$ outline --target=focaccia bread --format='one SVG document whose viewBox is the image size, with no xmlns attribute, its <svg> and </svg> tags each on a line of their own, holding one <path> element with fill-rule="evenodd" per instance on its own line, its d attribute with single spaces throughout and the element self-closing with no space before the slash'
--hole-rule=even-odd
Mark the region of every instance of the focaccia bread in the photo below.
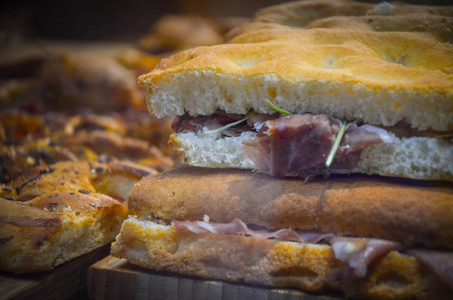
<svg viewBox="0 0 453 300">
<path fill-rule="evenodd" d="M 77 43 L 42 41 L 42 43 L 21 44 L 16 47 L 2 47 L 0 58 L 0 158 L 0 270 L 18 273 L 27 273 L 45 271 L 112 242 L 119 231 L 122 222 L 127 216 L 127 200 L 131 187 L 143 177 L 172 167 L 173 161 L 168 155 L 168 139 L 171 129 L 169 119 L 151 118 L 144 107 L 143 95 L 136 83 L 136 76 L 141 72 L 149 71 L 156 64 L 158 59 L 127 45 L 108 43 Z"/>
<path fill-rule="evenodd" d="M 100 193 L 86 193 L 78 191 L 70 192 L 65 191 L 51 193 L 35 198 L 27 202 L 18 202 L 0 198 L 0 249 L 2 254 L 0 258 L 0 270 L 18 273 L 29 273 L 49 270 L 63 263 L 92 251 L 111 242 L 119 231 L 123 221 L 127 216 L 127 209 L 125 205 L 112 198 Z"/>
<path fill-rule="evenodd" d="M 105 194 L 114 198 L 123 203 L 128 199 L 129 192 L 134 184 L 143 177 L 157 173 L 155 169 L 148 168 L 126 161 L 116 161 L 108 163 L 102 163 L 95 161 L 83 161 L 79 162 L 64 161 L 53 164 L 38 166 L 27 170 L 21 175 L 17 177 L 8 184 L 8 188 L 9 192 L 3 190 L 1 196 L 11 198 L 16 201 L 27 201 L 40 196 L 55 192 L 62 192 L 81 191 L 87 194 L 97 192 Z"/>
<path fill-rule="evenodd" d="M 150 113 L 158 117 L 179 116 L 174 123 L 176 132 L 170 139 L 184 163 L 200 167 L 256 169 L 277 176 L 311 177 L 301 172 L 282 172 L 264 169 L 272 162 L 260 161 L 273 156 L 256 146 L 251 155 L 243 146 L 261 143 L 254 137 L 262 135 L 266 138 L 279 139 L 264 130 L 269 127 L 269 118 L 278 118 L 278 113 L 268 102 L 292 114 L 321 116 L 359 126 L 366 125 L 368 131 L 381 132 L 382 141 L 362 147 L 360 157 L 355 164 L 330 167 L 327 173 L 362 173 L 430 180 L 453 180 L 453 147 L 451 141 L 453 126 L 453 80 L 451 74 L 453 66 L 453 36 L 449 30 L 453 21 L 453 7 L 416 6 L 402 3 L 371 4 L 348 1 L 299 1 L 264 9 L 256 14 L 253 22 L 233 31 L 228 42 L 221 45 L 194 48 L 162 60 L 153 71 L 138 78 L 145 91 Z M 209 132 L 245 118 L 249 119 L 237 126 L 235 131 Z M 328 153 L 304 148 L 292 156 L 299 160 L 301 153 L 320 152 L 326 160 Z M 274 155 L 278 158 L 284 153 L 278 153 Z M 346 149 L 350 144 L 342 144 Z"/>
<path fill-rule="evenodd" d="M 145 167 L 161 171 L 170 169 L 173 165 L 173 161 L 168 155 L 168 138 L 171 132 L 170 124 L 168 119 L 157 120 L 149 117 L 146 112 L 134 111 L 128 111 L 123 114 L 108 114 L 104 115 L 90 114 L 71 115 L 63 112 L 50 112 L 35 114 L 22 110 L 18 111 L 6 110 L 0 114 L 0 156 L 3 166 L 0 170 L 0 181 L 7 183 L 25 172 L 29 168 L 42 164 L 50 164 L 61 161 L 102 161 L 106 162 L 121 161 L 129 161 Z"/>
<path fill-rule="evenodd" d="M 130 162 L 118 161 L 107 163 L 84 161 L 79 162 L 63 161 L 50 165 L 37 166 L 26 171 L 7 185 L 1 185 L 0 196 L 0 250 L 2 254 L 0 261 L 0 269 L 18 273 L 27 273 L 48 270 L 58 265 L 112 242 L 119 231 L 123 221 L 127 216 L 126 200 L 133 185 L 144 176 L 157 173 L 154 169 L 147 168 Z"/>
<path fill-rule="evenodd" d="M 249 172 L 244 170 L 195 168 L 190 167 L 169 171 L 144 178 L 133 187 L 129 199 L 130 216 L 124 223 L 120 233 L 112 246 L 112 254 L 145 268 L 207 278 L 259 284 L 275 287 L 290 287 L 313 291 L 340 290 L 350 297 L 381 299 L 447 299 L 453 289 L 453 281 L 448 272 L 453 263 L 453 228 L 452 217 L 453 189 L 447 184 L 427 184 L 406 180 L 398 182 L 384 178 L 340 176 L 326 180 L 314 180 L 305 184 L 293 179 L 279 179 L 263 174 Z"/>
<path fill-rule="evenodd" d="M 221 19 L 212 18 L 204 16 L 185 14 L 169 14 L 161 17 L 151 27 L 150 32 L 141 38 L 138 43 L 138 47 L 143 50 L 150 53 L 165 56 L 175 52 L 198 46 L 205 46 L 219 44 L 223 42 L 223 35 L 233 28 L 243 24 L 249 20 L 244 17 L 229 17 Z"/>
<path fill-rule="evenodd" d="M 0 84 L 0 108 L 19 107 L 27 103 L 32 97 L 50 110 L 76 110 L 81 111 L 89 109 L 98 112 L 104 112 L 130 108 L 137 109 L 144 109 L 143 94 L 136 83 L 136 76 L 153 68 L 158 62 L 159 58 L 151 56 L 127 44 L 118 43 L 98 42 L 87 43 L 79 42 L 47 41 L 31 41 L 8 45 L 4 45 L 0 49 L 0 73 L 4 79 Z"/>
<path fill-rule="evenodd" d="M 375 260 L 368 269 L 366 277 L 350 281 L 343 276 L 347 267 L 339 260 L 335 258 L 335 252 L 331 246 L 323 244 L 307 244 L 234 235 L 203 233 L 196 233 L 186 230 L 176 230 L 175 226 L 159 224 L 129 217 L 123 224 L 121 234 L 113 245 L 112 254 L 117 257 L 126 258 L 130 263 L 153 270 L 164 271 L 210 279 L 233 281 L 249 284 L 302 289 L 313 292 L 321 292 L 340 290 L 349 297 L 369 299 L 449 299 L 452 290 L 431 269 L 419 261 L 416 256 L 395 251 L 391 251 Z"/>
<path fill-rule="evenodd" d="M 286 228 L 331 232 L 344 236 L 364 236 L 402 241 L 407 245 L 446 246 L 453 249 L 453 189 L 447 184 L 424 184 L 418 181 L 413 182 L 396 181 L 391 179 L 354 176 L 342 176 L 325 180 L 320 179 L 305 184 L 295 179 L 279 179 L 263 174 L 234 169 L 216 169 L 187 167 L 162 173 L 142 179 L 130 192 L 128 206 L 131 215 L 167 224 L 174 220 L 201 221 L 206 214 L 214 222 L 227 223 L 237 218 L 248 224 L 254 224 L 271 229 Z"/>
<path fill-rule="evenodd" d="M 188 114 L 192 116 L 213 114 L 217 109 L 234 114 L 247 114 L 251 109 L 260 113 L 275 113 L 264 100 L 269 99 L 280 108 L 293 112 L 328 113 L 335 117 L 343 119 L 360 120 L 366 123 L 391 126 L 403 120 L 419 130 L 431 129 L 445 131 L 453 129 L 452 106 L 452 81 L 449 70 L 453 67 L 452 48 L 453 37 L 443 26 L 452 20 L 453 7 L 427 7 L 404 4 L 395 4 L 393 12 L 385 16 L 387 27 L 381 30 L 371 27 L 351 26 L 308 26 L 312 21 L 345 13 L 347 20 L 356 20 L 355 15 L 366 15 L 375 5 L 348 1 L 301 1 L 266 10 L 256 16 L 256 20 L 226 44 L 209 47 L 198 47 L 163 60 L 153 71 L 140 77 L 140 82 L 145 90 L 151 114 L 159 117 Z M 426 17 L 435 17 L 440 28 L 446 32 L 440 40 L 435 29 L 426 28 L 427 32 L 400 27 L 401 20 L 413 24 Z M 306 14 L 312 17 L 307 20 L 302 20 Z"/>
</svg>

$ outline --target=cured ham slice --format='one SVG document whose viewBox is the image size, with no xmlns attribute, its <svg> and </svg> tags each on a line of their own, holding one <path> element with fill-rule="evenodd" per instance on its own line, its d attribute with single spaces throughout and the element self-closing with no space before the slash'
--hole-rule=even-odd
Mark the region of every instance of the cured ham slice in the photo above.
<svg viewBox="0 0 453 300">
<path fill-rule="evenodd" d="M 219 223 L 200 221 L 174 221 L 173 224 L 177 230 L 186 230 L 198 234 L 206 233 L 219 234 L 233 234 L 249 236 L 254 238 L 273 239 L 303 243 L 327 243 L 332 247 L 336 258 L 345 264 L 344 275 L 345 280 L 350 282 L 362 278 L 366 277 L 368 268 L 375 261 L 393 251 L 401 251 L 415 257 L 423 264 L 429 268 L 449 287 L 453 290 L 453 254 L 449 252 L 445 252 L 436 250 L 406 249 L 402 243 L 388 240 L 372 238 L 340 237 L 332 233 L 303 232 L 299 232 L 290 228 L 285 228 L 274 231 L 270 231 L 263 228 L 257 229 L 252 229 L 246 224 L 239 219 L 235 219 L 229 223 Z"/>
<path fill-rule="evenodd" d="M 341 126 L 341 120 L 331 118 L 326 115 L 298 114 L 286 116 L 276 119 L 267 121 L 255 137 L 244 141 L 242 150 L 253 161 L 260 171 L 274 176 L 285 177 L 298 177 L 307 179 L 318 174 L 327 174 L 329 170 L 325 163 L 334 143 Z M 357 167 L 361 151 L 366 147 L 375 144 L 393 141 L 393 136 L 385 130 L 369 125 L 358 126 L 353 123 L 347 125 L 345 133 L 330 169 L 352 170 Z"/>
<path fill-rule="evenodd" d="M 405 247 L 400 243 L 381 239 L 363 238 L 335 237 L 328 240 L 335 253 L 336 258 L 342 261 L 346 265 L 344 278 L 348 281 L 353 281 L 353 280 L 366 277 L 368 266 L 379 258 L 384 256 L 391 251 L 397 250 L 401 250 Z"/>
<path fill-rule="evenodd" d="M 407 251 L 407 253 L 414 256 L 426 266 L 434 272 L 445 284 L 453 290 L 453 253 L 445 251 L 431 251 L 423 249 L 411 249 Z"/>
<path fill-rule="evenodd" d="M 185 228 L 190 231 L 196 233 L 204 233 L 208 232 L 216 234 L 241 234 L 251 236 L 258 238 L 262 238 L 266 239 L 270 238 L 274 238 L 282 240 L 291 241 L 303 242 L 302 237 L 294 231 L 290 229 L 281 229 L 274 232 L 270 232 L 266 230 L 255 230 L 249 229 L 245 223 L 238 219 L 234 219 L 231 223 L 212 223 L 204 222 L 178 221 L 174 222 L 175 228 L 179 229 Z"/>
</svg>

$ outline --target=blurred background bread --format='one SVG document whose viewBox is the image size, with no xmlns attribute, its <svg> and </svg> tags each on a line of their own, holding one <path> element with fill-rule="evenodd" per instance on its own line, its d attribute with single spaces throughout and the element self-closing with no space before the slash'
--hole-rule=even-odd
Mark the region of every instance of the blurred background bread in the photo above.
<svg viewBox="0 0 453 300">
<path fill-rule="evenodd" d="M 289 1 L 279 0 L 258 0 L 244 1 L 240 0 L 220 1 L 197 0 L 191 1 L 176 0 L 164 1 L 153 1 L 139 0 L 134 2 L 123 0 L 113 2 L 104 0 L 95 2 L 87 0 L 64 2 L 53 0 L 41 0 L 37 1 L 25 0 L 7 0 L 2 2 L 3 9 L 0 14 L 1 26 L 17 31 L 24 29 L 34 36 L 50 39 L 121 40 L 134 41 L 147 33 L 154 22 L 165 14 L 195 14 L 207 17 L 221 18 L 234 16 L 245 17 L 250 17 L 260 8 Z M 416 4 L 444 5 L 452 3 L 448 0 L 407 0 L 406 2 Z M 378 0 L 369 0 L 364 2 L 383 2 Z"/>
</svg>

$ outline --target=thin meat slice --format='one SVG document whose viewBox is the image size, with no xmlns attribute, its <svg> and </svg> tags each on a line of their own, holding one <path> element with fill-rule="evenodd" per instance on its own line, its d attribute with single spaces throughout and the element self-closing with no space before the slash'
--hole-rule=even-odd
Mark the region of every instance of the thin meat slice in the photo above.
<svg viewBox="0 0 453 300">
<path fill-rule="evenodd" d="M 344 273 L 344 277 L 346 281 L 353 281 L 360 278 L 366 277 L 368 266 L 381 257 L 385 256 L 390 252 L 396 250 L 401 250 L 404 248 L 402 244 L 397 242 L 387 240 L 366 238 L 335 237 L 328 239 L 335 253 L 336 258 L 342 261 L 346 265 Z"/>
<path fill-rule="evenodd" d="M 450 251 L 432 251 L 421 249 L 411 249 L 407 251 L 407 254 L 414 256 L 427 267 L 432 271 L 453 291 L 453 253 Z"/>
<path fill-rule="evenodd" d="M 262 238 L 266 239 L 273 238 L 281 240 L 302 242 L 301 236 L 294 231 L 290 229 L 282 229 L 272 232 L 265 230 L 255 230 L 249 229 L 245 223 L 238 219 L 234 219 L 231 223 L 210 223 L 201 221 L 197 222 L 187 221 L 175 221 L 174 225 L 177 230 L 180 230 L 184 228 L 194 233 L 204 233 L 208 232 L 216 234 L 241 234 L 251 236 L 258 238 Z"/>
<path fill-rule="evenodd" d="M 341 121 L 322 114 L 315 115 L 309 114 L 301 114 L 299 115 L 291 115 L 267 121 L 256 136 L 243 142 L 242 150 L 255 164 L 260 171 L 277 177 L 298 177 L 308 179 L 319 174 L 328 174 L 329 170 L 325 163 L 334 143 L 341 126 Z M 370 125 L 358 126 L 351 122 L 347 127 L 343 138 L 330 169 L 352 170 L 357 167 L 361 151 L 368 146 L 379 143 L 393 141 L 393 136 L 384 130 Z"/>
<path fill-rule="evenodd" d="M 398 242 L 387 240 L 372 238 L 338 237 L 333 233 L 298 232 L 290 228 L 280 229 L 272 232 L 263 228 L 258 230 L 253 230 L 246 224 L 239 219 L 235 219 L 229 223 L 219 223 L 199 221 L 174 221 L 173 224 L 177 230 L 186 230 L 198 234 L 202 233 L 223 234 L 234 234 L 250 236 L 256 238 L 271 239 L 304 243 L 311 243 L 315 244 L 324 243 L 331 245 L 336 258 L 345 264 L 343 277 L 345 281 L 350 282 L 366 277 L 369 266 L 375 261 L 393 251 L 403 251 L 407 254 L 415 257 L 441 279 L 449 288 L 453 290 L 453 253 L 445 251 L 420 249 L 412 249 L 406 250 L 403 244 Z"/>
</svg>

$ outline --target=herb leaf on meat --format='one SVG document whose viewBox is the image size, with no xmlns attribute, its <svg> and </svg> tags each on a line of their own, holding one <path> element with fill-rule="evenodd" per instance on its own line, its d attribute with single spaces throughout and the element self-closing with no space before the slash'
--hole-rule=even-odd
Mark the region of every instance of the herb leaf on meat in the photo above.
<svg viewBox="0 0 453 300">
<path fill-rule="evenodd" d="M 344 135 L 344 134 L 346 127 L 346 121 L 343 121 L 342 126 L 341 126 L 333 145 L 329 154 L 326 160 L 325 164 L 327 168 L 329 168 L 338 150 L 340 144 Z"/>
<path fill-rule="evenodd" d="M 254 115 L 256 114 L 254 113 L 251 114 L 244 118 L 235 122 L 231 123 L 219 128 L 211 130 L 206 131 L 205 134 L 213 134 L 218 133 L 222 131 L 240 124 L 247 120 Z"/>
</svg>

